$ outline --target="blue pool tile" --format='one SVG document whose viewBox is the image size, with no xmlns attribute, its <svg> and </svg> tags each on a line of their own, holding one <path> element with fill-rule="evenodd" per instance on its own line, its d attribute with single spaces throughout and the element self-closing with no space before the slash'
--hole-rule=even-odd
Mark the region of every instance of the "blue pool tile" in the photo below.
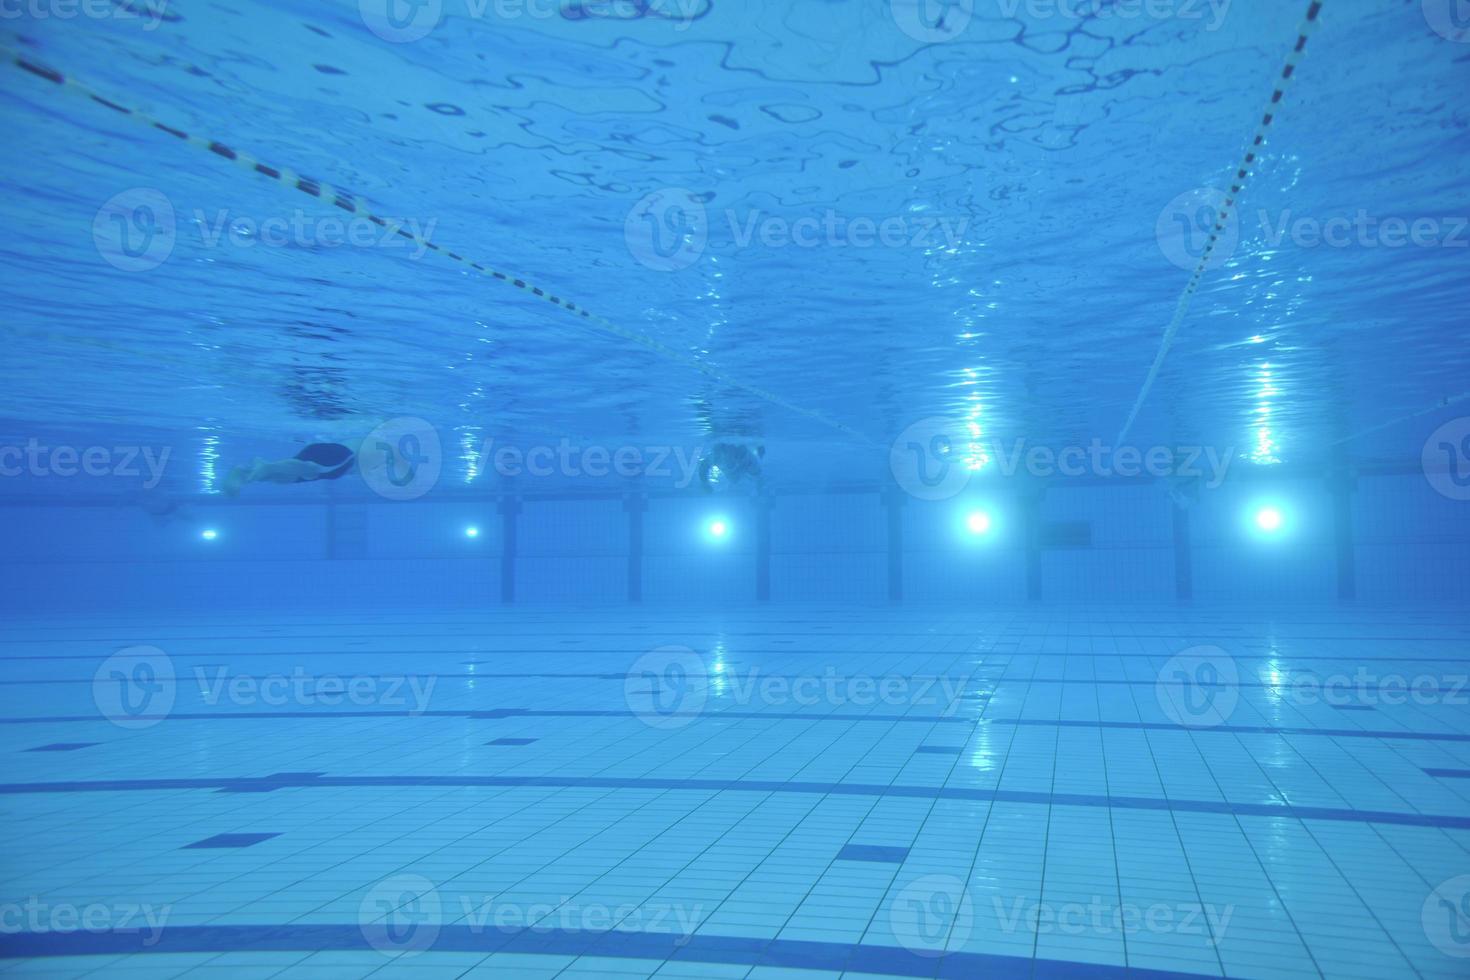
<svg viewBox="0 0 1470 980">
<path fill-rule="evenodd" d="M 210 954 L 315 958 L 283 975 L 364 975 L 385 961 L 376 946 L 415 934 L 433 898 L 409 901 L 380 929 L 356 924 L 360 911 L 436 888 L 442 920 L 432 934 L 433 958 L 403 964 L 414 978 L 436 960 L 459 972 L 486 956 L 509 975 L 552 974 L 575 956 L 601 957 L 567 973 L 696 976 L 877 974 L 934 978 L 1178 980 L 1179 976 L 1342 973 L 1346 964 L 1376 976 L 1435 976 L 1438 952 L 1414 937 L 1427 888 L 1445 878 L 1441 849 L 1413 828 L 1470 829 L 1460 790 L 1470 778 L 1470 717 L 1451 704 L 1411 717 L 1381 705 L 1383 731 L 1359 713 L 1276 712 L 1245 696 L 1226 724 L 1191 738 L 1206 767 L 1224 773 L 1239 765 L 1237 734 L 1266 747 L 1289 738 L 1304 765 L 1271 770 L 1269 780 L 1199 780 L 1171 754 L 1149 755 L 1191 730 L 1155 703 L 1154 636 L 1113 637 L 1120 623 L 1081 630 L 1051 620 L 1032 624 L 1011 679 L 971 676 L 964 682 L 1002 685 L 994 698 L 971 688 L 968 711 L 878 701 L 801 705 L 782 688 L 768 702 L 752 679 L 816 676 L 863 677 L 887 657 L 895 668 L 955 676 L 953 629 L 933 641 L 926 621 L 907 655 L 845 650 L 847 635 L 777 649 L 764 622 L 732 628 L 732 675 L 724 690 L 710 682 L 703 708 L 672 728 L 649 727 L 624 700 L 624 680 L 642 677 L 634 623 L 611 624 L 605 649 L 560 648 L 541 622 L 501 645 L 537 658 L 536 666 L 496 666 L 496 690 L 440 686 L 433 709 L 416 716 L 400 705 L 256 706 L 247 711 L 197 710 L 191 685 L 169 724 L 135 737 L 199 756 L 107 773 L 78 766 L 105 756 L 25 760 L 18 753 L 78 743 L 16 745 L 0 802 L 16 809 L 40 801 L 65 818 L 49 830 L 63 854 L 75 849 L 74 821 L 141 816 L 138 833 L 192 836 L 211 826 L 280 827 L 289 847 L 253 848 L 276 834 L 223 834 L 189 846 L 231 853 L 178 859 L 176 890 L 159 890 L 159 862 L 114 866 L 92 885 L 176 903 L 208 890 L 150 947 L 147 931 L 6 936 L 0 966 L 20 955 L 53 958 L 129 954 L 188 957 Z M 1195 902 L 1239 906 L 1218 952 L 1201 934 L 1032 936 L 1024 915 L 1108 897 L 1137 908 Z M 35 701 L 36 714 L 0 718 L 0 731 L 104 736 L 95 723 L 90 660 L 79 655 L 47 669 L 73 670 L 75 683 L 44 686 L 70 702 Z M 553 731 L 555 746 L 533 753 L 464 755 L 463 746 L 526 747 L 549 736 L 499 737 L 501 726 Z M 1272 897 L 1310 873 L 1323 890 L 1293 901 L 1303 912 L 1295 929 Z M 425 676 L 451 677 L 465 649 L 404 659 Z M 341 639 L 316 626 L 325 647 L 307 674 L 341 673 Z M 1313 621 L 1296 625 L 1298 661 L 1334 644 Z M 282 653 L 234 653 L 241 673 L 286 670 Z M 704 649 L 708 627 L 682 618 L 658 633 Z M 1374 772 L 1334 766 L 1344 745 L 1373 753 Z M 1166 633 L 1215 635 L 1213 621 L 1169 622 Z M 1330 898 L 1344 908 L 1325 928 L 1311 915 Z M 46 892 L 49 868 L 31 869 L 25 894 Z M 1242 677 L 1258 668 L 1252 647 L 1234 649 Z M 428 647 L 417 619 L 404 627 L 413 650 Z M 1392 884 L 1373 909 L 1350 896 Z M 1290 845 L 1285 857 L 1254 846 L 1275 837 Z M 498 844 L 515 836 L 486 867 L 483 843 Z M 1394 946 L 1395 915 L 1407 924 L 1402 952 Z M 610 926 L 627 901 L 629 932 Z M 568 773 L 557 748 L 587 765 Z M 550 902 L 533 930 L 526 910 Z M 967 908 L 954 881 L 971 880 Z M 1003 717 L 975 719 L 988 703 Z M 985 768 L 963 764 L 983 749 Z M 236 900 L 236 878 L 254 897 Z M 680 827 L 674 854 L 666 830 Z"/>
<path fill-rule="evenodd" d="M 909 853 L 909 848 L 889 846 L 848 844 L 842 848 L 837 855 L 837 860 L 847 860 L 882 863 L 902 863 L 907 857 Z"/>
<path fill-rule="evenodd" d="M 209 849 L 242 848 L 248 847 L 281 835 L 277 833 L 227 833 L 217 835 L 187 845 L 182 849 Z"/>
</svg>

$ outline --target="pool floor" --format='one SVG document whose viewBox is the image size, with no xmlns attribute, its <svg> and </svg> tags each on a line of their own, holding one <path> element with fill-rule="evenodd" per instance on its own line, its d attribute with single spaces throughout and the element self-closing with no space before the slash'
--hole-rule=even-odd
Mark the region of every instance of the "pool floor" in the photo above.
<svg viewBox="0 0 1470 980">
<path fill-rule="evenodd" d="M 1241 977 L 1467 977 L 1470 968 L 1470 612 L 1458 609 L 1122 607 L 1001 607 L 510 608 L 295 615 L 236 614 L 11 621 L 0 635 L 1 781 L 0 974 L 49 976 L 410 977 L 1236 976 Z"/>
</svg>

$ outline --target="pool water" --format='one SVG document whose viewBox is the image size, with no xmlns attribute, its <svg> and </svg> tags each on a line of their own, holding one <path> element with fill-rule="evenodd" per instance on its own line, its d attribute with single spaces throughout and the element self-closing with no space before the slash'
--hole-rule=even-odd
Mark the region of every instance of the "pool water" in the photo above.
<svg viewBox="0 0 1470 980">
<path fill-rule="evenodd" d="M 1470 239 L 1470 5 L 1446 0 L 23 0 L 0 9 L 0 269 L 0 975 L 50 977 L 1021 977 L 1452 978 L 1470 976 L 1470 356 L 1465 327 Z"/>
</svg>

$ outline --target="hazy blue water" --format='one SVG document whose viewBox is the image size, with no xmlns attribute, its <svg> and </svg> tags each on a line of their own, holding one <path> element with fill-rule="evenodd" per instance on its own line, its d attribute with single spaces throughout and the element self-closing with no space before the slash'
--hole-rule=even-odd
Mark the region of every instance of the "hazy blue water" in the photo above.
<svg viewBox="0 0 1470 980">
<path fill-rule="evenodd" d="M 198 459 L 315 438 L 356 438 L 385 417 L 431 419 L 452 445 L 498 438 L 696 444 L 711 434 L 740 433 L 787 449 L 773 473 L 879 475 L 883 452 L 727 382 L 755 384 L 884 446 L 905 426 L 931 415 L 978 424 L 982 439 L 1062 445 L 1114 438 L 1144 378 L 1199 242 L 1159 233 L 1197 220 L 1196 189 L 1225 186 L 1250 136 L 1307 5 L 1279 0 L 1234 0 L 1218 19 L 1203 2 L 1172 18 L 1044 16 L 1052 7 L 982 0 L 950 41 L 921 40 L 900 28 L 911 11 L 882 2 L 713 2 L 697 18 L 573 16 L 506 3 L 478 17 L 457 1 L 422 40 L 394 44 L 369 31 L 356 2 L 172 3 L 163 22 L 26 15 L 0 23 L 6 43 L 162 120 L 354 192 L 380 213 L 431 228 L 435 242 L 523 277 L 710 367 L 713 378 L 414 248 L 323 244 L 341 213 L 5 66 L 3 295 L 12 336 L 1 368 L 7 435 L 174 438 Z M 1263 465 L 1326 460 L 1334 442 L 1464 389 L 1470 159 L 1469 46 L 1437 34 L 1420 3 L 1332 0 L 1240 208 L 1239 243 L 1207 278 L 1130 441 L 1231 445 Z M 106 201 L 126 192 L 168 202 L 176 221 L 162 264 L 132 272 L 105 262 Z M 1343 248 L 1272 236 L 1279 226 L 1359 216 L 1434 221 L 1433 246 L 1385 247 L 1374 230 Z M 1393 426 L 1346 445 L 1359 458 L 1417 459 L 1425 433 Z M 703 205 L 702 248 L 666 235 L 681 219 L 655 197 L 652 227 L 637 208 L 658 192 Z M 853 243 L 860 220 L 899 222 L 895 245 Z M 816 245 L 783 244 L 781 228 L 802 218 L 819 221 Z M 283 244 L 261 243 L 260 226 L 275 219 L 291 227 Z"/>
</svg>

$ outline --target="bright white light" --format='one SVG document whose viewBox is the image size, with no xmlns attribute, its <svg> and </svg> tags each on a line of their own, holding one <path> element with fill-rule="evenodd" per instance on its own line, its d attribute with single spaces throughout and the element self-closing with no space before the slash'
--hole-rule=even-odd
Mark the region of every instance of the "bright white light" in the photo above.
<svg viewBox="0 0 1470 980">
<path fill-rule="evenodd" d="M 1274 532 L 1281 528 L 1283 521 L 1283 516 L 1277 508 L 1267 507 L 1258 511 L 1255 518 L 1257 526 L 1263 531 Z"/>
<path fill-rule="evenodd" d="M 708 526 L 708 530 L 710 535 L 716 538 L 722 538 L 726 536 L 728 532 L 728 525 L 723 519 L 714 519 Z"/>
<path fill-rule="evenodd" d="M 475 526 L 469 526 L 464 529 L 464 533 L 467 538 L 476 538 L 479 536 L 480 532 L 479 528 Z"/>
<path fill-rule="evenodd" d="M 206 541 L 213 541 L 217 539 L 218 535 L 217 530 L 210 528 L 202 531 L 200 537 Z"/>
<path fill-rule="evenodd" d="M 991 527 L 991 519 L 989 515 L 983 512 L 976 512 L 969 515 L 967 522 L 967 526 L 971 533 L 979 535 L 987 533 Z"/>
</svg>

